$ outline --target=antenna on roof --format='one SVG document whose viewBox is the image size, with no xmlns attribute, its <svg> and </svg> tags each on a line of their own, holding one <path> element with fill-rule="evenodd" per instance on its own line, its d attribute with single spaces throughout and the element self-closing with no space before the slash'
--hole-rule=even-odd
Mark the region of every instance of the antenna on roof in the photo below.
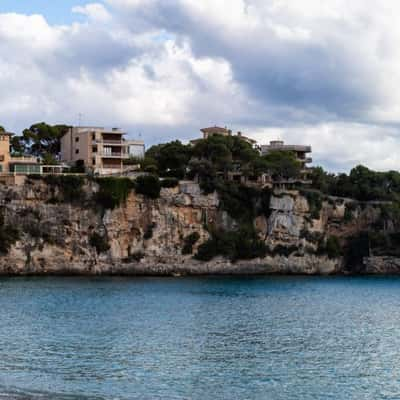
<svg viewBox="0 0 400 400">
<path fill-rule="evenodd" d="M 78 127 L 81 127 L 82 123 L 83 114 L 81 113 L 79 113 L 78 116 Z"/>
</svg>

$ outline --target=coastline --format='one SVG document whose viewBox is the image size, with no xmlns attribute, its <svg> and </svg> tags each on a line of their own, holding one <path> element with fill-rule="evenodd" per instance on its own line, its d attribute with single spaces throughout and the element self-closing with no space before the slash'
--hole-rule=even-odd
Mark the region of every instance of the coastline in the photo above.
<svg viewBox="0 0 400 400">
<path fill-rule="evenodd" d="M 306 256 L 302 257 L 270 257 L 262 259 L 234 262 L 220 258 L 207 262 L 201 262 L 194 260 L 166 260 L 162 262 L 156 259 L 130 263 L 123 263 L 100 261 L 95 265 L 90 265 L 78 263 L 62 263 L 43 266 L 33 265 L 21 267 L 10 265 L 6 267 L 2 266 L 0 270 L 0 276 L 16 277 L 21 276 L 97 276 L 164 277 L 207 276 L 346 276 L 375 275 L 400 275 L 400 259 L 391 257 L 372 257 L 365 260 L 363 268 L 356 270 L 347 270 L 342 259 L 331 260 L 325 257 Z"/>
</svg>

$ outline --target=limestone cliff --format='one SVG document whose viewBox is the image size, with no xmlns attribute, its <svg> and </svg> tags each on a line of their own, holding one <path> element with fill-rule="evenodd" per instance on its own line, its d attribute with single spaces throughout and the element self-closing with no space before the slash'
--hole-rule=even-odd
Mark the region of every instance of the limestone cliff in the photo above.
<svg viewBox="0 0 400 400">
<path fill-rule="evenodd" d="M 277 274 L 332 274 L 346 272 L 343 257 L 333 257 L 321 251 L 320 247 L 330 236 L 335 235 L 343 240 L 379 219 L 379 209 L 372 207 L 352 207 L 351 221 L 345 221 L 347 199 L 324 199 L 319 210 L 311 210 L 310 201 L 298 192 L 275 192 L 270 196 L 269 212 L 255 217 L 253 224 L 259 236 L 272 251 L 263 258 L 234 262 L 218 257 L 206 263 L 194 260 L 193 255 L 201 244 L 208 240 L 210 234 L 207 226 L 213 225 L 226 230 L 235 229 L 236 222 L 220 205 L 218 194 L 203 195 L 198 185 L 192 182 L 181 182 L 177 188 L 162 189 L 160 199 L 150 199 L 131 191 L 125 202 L 112 210 L 103 210 L 92 200 L 99 188 L 95 182 L 87 181 L 83 189 L 84 197 L 76 201 L 56 201 L 58 187 L 52 187 L 40 180 L 28 180 L 25 185 L 12 187 L 0 186 L 0 237 L 4 243 L 0 247 L 0 274 L 127 274 L 161 275 L 182 274 L 233 274 L 238 273 Z M 196 232 L 196 240 L 191 251 L 183 255 L 186 239 Z M 382 272 L 383 268 L 374 270 L 368 260 L 366 272 Z M 390 270 L 400 270 L 394 267 Z"/>
</svg>

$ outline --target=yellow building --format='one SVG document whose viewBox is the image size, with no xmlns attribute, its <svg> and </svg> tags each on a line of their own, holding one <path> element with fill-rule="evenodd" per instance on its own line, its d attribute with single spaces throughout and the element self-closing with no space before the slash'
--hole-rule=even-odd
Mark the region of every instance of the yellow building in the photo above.
<svg viewBox="0 0 400 400">
<path fill-rule="evenodd" d="M 0 132 L 0 173 L 5 173 L 9 172 L 10 150 L 10 140 L 11 134 L 6 132 Z"/>
<path fill-rule="evenodd" d="M 123 161 L 133 156 L 139 158 L 143 158 L 145 149 L 144 142 L 139 140 L 133 141 L 128 141 L 124 139 L 125 132 L 117 128 L 107 129 L 100 127 L 72 127 L 61 139 L 61 161 L 73 165 L 80 161 L 84 164 L 85 168 L 93 171 L 99 174 L 111 174 L 123 171 Z"/>
<path fill-rule="evenodd" d="M 40 163 L 36 157 L 32 156 L 18 155 L 18 156 L 10 154 L 10 139 L 13 134 L 5 132 L 0 132 L 0 174 L 38 174 L 42 173 L 42 167 Z"/>
</svg>

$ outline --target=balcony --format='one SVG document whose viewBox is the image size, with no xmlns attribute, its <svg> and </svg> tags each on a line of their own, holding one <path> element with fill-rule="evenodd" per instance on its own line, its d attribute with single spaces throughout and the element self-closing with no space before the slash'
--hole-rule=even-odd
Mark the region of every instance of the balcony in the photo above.
<svg viewBox="0 0 400 400">
<path fill-rule="evenodd" d="M 130 157 L 128 153 L 114 152 L 110 153 L 100 152 L 101 153 L 96 153 L 103 158 L 112 158 L 119 159 L 117 158 L 123 159 L 127 159 Z"/>
<path fill-rule="evenodd" d="M 37 157 L 31 156 L 11 156 L 10 161 L 10 163 L 25 163 L 34 164 L 38 163 L 38 161 Z"/>
<path fill-rule="evenodd" d="M 124 144 L 126 143 L 121 140 L 101 140 L 97 139 L 92 141 L 92 145 L 99 145 L 116 146 L 121 146 L 126 145 Z"/>
</svg>

